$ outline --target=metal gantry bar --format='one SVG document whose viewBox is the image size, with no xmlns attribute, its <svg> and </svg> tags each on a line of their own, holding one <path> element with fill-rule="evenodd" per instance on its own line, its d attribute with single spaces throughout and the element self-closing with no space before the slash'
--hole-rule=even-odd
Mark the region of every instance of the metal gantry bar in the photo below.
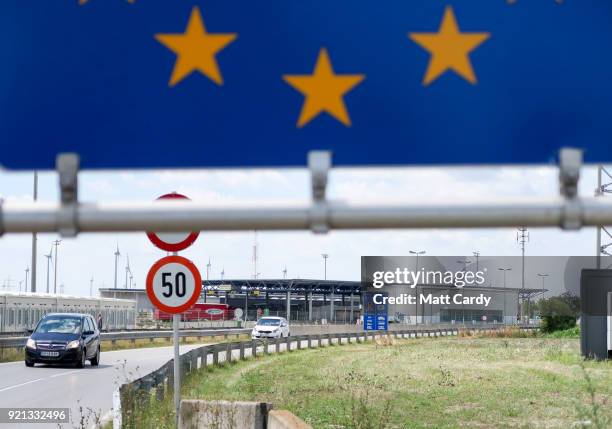
<svg viewBox="0 0 612 429">
<path fill-rule="evenodd" d="M 565 229 L 577 229 L 583 226 L 612 225 L 612 199 L 577 196 L 577 187 L 582 159 L 581 150 L 565 149 L 561 151 L 559 168 L 560 195 L 546 198 L 502 199 L 485 201 L 431 204 L 412 203 L 401 205 L 354 205 L 326 199 L 327 174 L 331 165 L 329 153 L 316 152 L 308 158 L 312 174 L 312 202 L 302 206 L 272 207 L 252 206 L 212 207 L 204 203 L 176 201 L 125 203 L 79 202 L 77 196 L 77 183 L 78 157 L 59 158 L 61 200 L 57 203 L 31 203 L 0 201 L 0 233 L 59 232 L 68 237 L 80 232 L 110 232 L 149 231 L 167 232 L 191 230 L 225 231 L 248 230 L 309 230 L 320 233 L 333 229 L 437 228 L 558 227 Z"/>
</svg>

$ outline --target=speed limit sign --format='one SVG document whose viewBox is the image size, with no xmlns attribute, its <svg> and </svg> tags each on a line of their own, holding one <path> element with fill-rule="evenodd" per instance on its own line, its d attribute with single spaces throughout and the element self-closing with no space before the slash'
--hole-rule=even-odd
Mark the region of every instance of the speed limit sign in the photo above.
<svg viewBox="0 0 612 429">
<path fill-rule="evenodd" d="M 151 268 L 148 273 L 146 280 L 146 288 L 148 297 L 155 307 L 167 313 L 176 314 L 184 312 L 194 305 L 199 298 L 202 286 L 201 276 L 196 266 L 186 258 L 174 255 L 165 257 L 157 261 Z"/>
</svg>

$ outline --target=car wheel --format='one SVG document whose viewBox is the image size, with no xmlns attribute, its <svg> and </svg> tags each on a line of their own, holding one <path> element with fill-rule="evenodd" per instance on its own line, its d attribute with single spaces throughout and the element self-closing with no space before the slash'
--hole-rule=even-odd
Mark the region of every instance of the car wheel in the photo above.
<svg viewBox="0 0 612 429">
<path fill-rule="evenodd" d="M 100 347 L 98 347 L 96 354 L 90 361 L 92 366 L 97 366 L 99 365 L 100 357 Z"/>
<path fill-rule="evenodd" d="M 84 368 L 86 360 L 86 350 L 84 349 L 83 348 L 81 358 L 79 362 L 77 362 L 76 367 L 79 368 Z"/>
<path fill-rule="evenodd" d="M 25 364 L 25 366 L 28 367 L 34 367 L 35 363 L 33 362 L 27 361 L 26 359 Z"/>
</svg>

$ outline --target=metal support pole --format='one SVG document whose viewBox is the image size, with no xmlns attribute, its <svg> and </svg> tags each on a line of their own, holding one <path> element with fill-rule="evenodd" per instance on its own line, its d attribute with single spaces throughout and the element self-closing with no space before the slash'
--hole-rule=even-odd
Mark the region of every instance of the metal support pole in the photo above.
<svg viewBox="0 0 612 429">
<path fill-rule="evenodd" d="M 31 290 L 34 294 L 37 290 L 37 233 L 33 231 L 32 238 L 31 266 L 32 273 L 31 278 Z M 37 202 L 38 190 L 38 176 L 37 171 L 34 172 L 33 195 L 33 200 Z"/>
<path fill-rule="evenodd" d="M 180 361 L 179 340 L 179 336 L 180 314 L 173 314 L 173 332 L 174 354 L 174 365 L 173 369 L 174 377 L 174 398 L 176 427 L 178 427 L 179 416 L 180 400 Z"/>
<path fill-rule="evenodd" d="M 308 320 L 311 321 L 312 321 L 312 298 L 313 298 L 312 294 L 312 290 L 310 290 L 308 294 Z"/>
<path fill-rule="evenodd" d="M 286 295 L 287 300 L 286 305 L 286 317 L 287 321 L 290 321 L 291 305 L 291 285 L 289 285 L 288 288 Z"/>
</svg>

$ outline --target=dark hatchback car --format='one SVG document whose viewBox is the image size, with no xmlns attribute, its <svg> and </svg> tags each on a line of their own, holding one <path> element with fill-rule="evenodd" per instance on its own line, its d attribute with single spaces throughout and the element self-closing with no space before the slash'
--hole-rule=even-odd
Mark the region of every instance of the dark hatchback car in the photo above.
<svg viewBox="0 0 612 429">
<path fill-rule="evenodd" d="M 79 368 L 84 367 L 86 361 L 90 360 L 92 366 L 97 366 L 100 361 L 100 334 L 96 324 L 91 316 L 87 314 L 65 313 L 46 314 L 48 315 L 41 319 L 27 341 L 25 349 L 25 366 L 32 367 L 35 363 L 56 364 L 75 364 Z"/>
</svg>

